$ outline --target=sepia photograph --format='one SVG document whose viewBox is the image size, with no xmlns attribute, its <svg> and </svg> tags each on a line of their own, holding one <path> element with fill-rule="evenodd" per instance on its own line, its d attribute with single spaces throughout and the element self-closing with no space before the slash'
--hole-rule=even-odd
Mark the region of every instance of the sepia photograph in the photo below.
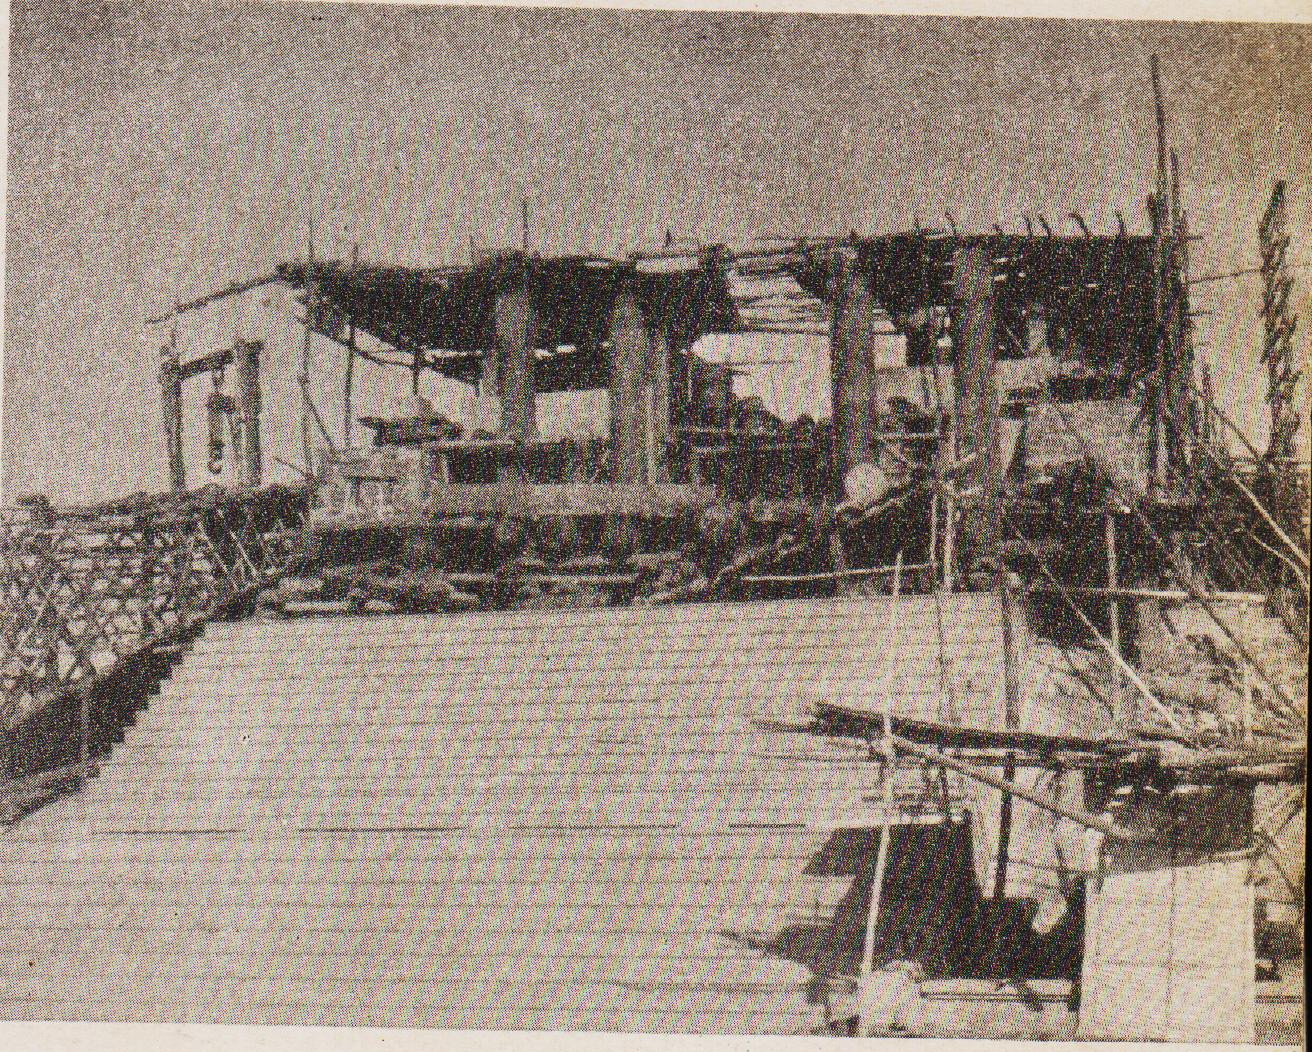
<svg viewBox="0 0 1312 1052">
<path fill-rule="evenodd" d="M 1304 1046 L 1304 920 L 1309 611 L 1309 361 L 1312 325 L 1312 24 L 236 0 L 9 0 L 0 464 L 0 1021 L 360 1028 L 524 1034 L 774 1036 Z"/>
</svg>

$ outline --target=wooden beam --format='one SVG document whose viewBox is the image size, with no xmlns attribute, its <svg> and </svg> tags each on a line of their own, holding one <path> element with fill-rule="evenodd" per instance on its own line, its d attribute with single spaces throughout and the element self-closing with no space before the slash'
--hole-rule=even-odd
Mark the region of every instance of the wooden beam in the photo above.
<svg viewBox="0 0 1312 1052">
<path fill-rule="evenodd" d="M 260 429 L 260 417 L 262 406 L 260 371 L 260 357 L 264 345 L 259 341 L 238 341 L 234 349 L 236 364 L 236 405 L 238 418 L 241 422 L 241 439 L 237 454 L 237 484 L 242 487 L 256 490 L 262 483 L 262 453 Z"/>
<path fill-rule="evenodd" d="M 146 319 L 145 325 L 160 324 L 182 314 L 208 305 L 220 299 L 243 293 L 267 284 L 271 284 L 283 280 L 276 271 L 272 273 L 234 282 L 214 292 L 190 301 L 179 303 L 165 313 Z"/>
<path fill-rule="evenodd" d="M 179 365 L 181 379 L 184 381 L 203 373 L 223 369 L 232 364 L 234 360 L 233 349 L 229 347 L 224 347 L 183 363 Z"/>
<path fill-rule="evenodd" d="M 160 377 L 161 389 L 161 403 L 169 485 L 172 492 L 182 492 L 186 490 L 185 467 L 182 446 L 182 421 L 181 410 L 182 378 L 175 331 L 169 342 L 161 351 Z"/>
<path fill-rule="evenodd" d="M 314 227 L 312 217 L 307 230 L 307 265 L 305 285 L 305 298 L 306 316 L 304 324 L 304 334 L 298 378 L 302 400 L 300 424 L 303 458 L 307 470 L 313 474 L 315 470 L 310 428 L 310 393 L 309 386 L 314 333 L 313 322 L 318 306 L 318 286 L 315 277 Z"/>
</svg>

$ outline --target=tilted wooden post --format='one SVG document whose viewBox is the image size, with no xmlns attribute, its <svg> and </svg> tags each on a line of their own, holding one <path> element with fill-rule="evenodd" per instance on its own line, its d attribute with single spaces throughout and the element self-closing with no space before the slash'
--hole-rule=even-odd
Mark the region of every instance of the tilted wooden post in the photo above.
<svg viewBox="0 0 1312 1052">
<path fill-rule="evenodd" d="M 353 393 L 357 352 L 357 334 L 354 314 L 348 316 L 347 357 L 343 380 L 343 421 L 342 444 L 344 449 L 351 449 L 353 422 Z M 360 247 L 358 243 L 353 246 L 351 256 L 351 268 L 352 280 L 358 279 L 359 255 Z"/>
<path fill-rule="evenodd" d="M 996 383 L 996 341 L 992 263 L 987 249 L 983 243 L 963 242 L 953 255 L 953 278 L 952 339 L 954 356 L 954 418 L 956 457 L 959 464 L 973 456 L 962 474 L 961 488 L 972 495 L 964 504 L 960 530 L 962 543 L 975 565 L 997 565 L 1001 531 L 1001 483 L 999 405 Z"/>
<path fill-rule="evenodd" d="M 833 459 L 835 492 L 841 498 L 846 475 L 859 463 L 875 463 L 878 451 L 878 397 L 875 352 L 876 348 L 877 306 L 866 281 L 852 260 L 837 263 L 833 281 L 833 317 L 831 327 L 831 373 L 833 417 Z"/>
<path fill-rule="evenodd" d="M 182 378 L 179 355 L 175 338 L 162 348 L 160 370 L 162 420 L 165 442 L 169 487 L 174 492 L 181 492 L 186 490 L 185 467 L 182 448 L 182 414 L 181 410 Z"/>
<path fill-rule="evenodd" d="M 241 422 L 241 445 L 237 451 L 237 485 L 247 488 L 258 488 L 262 481 L 262 454 L 260 430 L 262 399 L 260 384 L 260 357 L 264 345 L 258 341 L 238 341 L 234 345 L 236 376 L 236 405 L 238 418 Z"/>
<path fill-rule="evenodd" d="M 617 292 L 612 309 L 610 325 L 610 389 L 612 464 L 612 480 L 617 483 L 641 483 L 647 481 L 649 363 L 653 354 L 652 339 L 637 291 L 631 280 L 624 282 Z"/>
</svg>

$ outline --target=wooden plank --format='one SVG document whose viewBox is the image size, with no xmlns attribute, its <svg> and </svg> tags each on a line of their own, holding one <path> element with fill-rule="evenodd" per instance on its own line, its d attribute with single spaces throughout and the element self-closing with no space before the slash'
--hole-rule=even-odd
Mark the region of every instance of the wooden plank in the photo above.
<svg viewBox="0 0 1312 1052">
<path fill-rule="evenodd" d="M 180 365 L 180 379 L 185 380 L 204 373 L 225 368 L 234 362 L 234 353 L 233 348 L 228 347 L 219 349 L 192 359 Z"/>
<path fill-rule="evenodd" d="M 514 514 L 524 515 L 605 516 L 618 514 L 639 517 L 677 517 L 693 509 L 708 506 L 715 498 L 713 488 L 683 484 L 650 484 L 560 483 L 523 486 L 511 484 L 483 485 L 451 484 L 435 488 L 423 506 L 423 516 L 483 515 Z"/>
</svg>

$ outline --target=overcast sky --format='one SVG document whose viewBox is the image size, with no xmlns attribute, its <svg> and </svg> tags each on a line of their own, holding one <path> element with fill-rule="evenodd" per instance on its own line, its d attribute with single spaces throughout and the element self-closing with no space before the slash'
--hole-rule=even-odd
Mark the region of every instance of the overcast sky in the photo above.
<svg viewBox="0 0 1312 1052">
<path fill-rule="evenodd" d="M 320 250 L 343 254 L 357 240 L 364 259 L 416 264 L 464 261 L 471 239 L 484 248 L 517 243 L 521 194 L 533 198 L 533 243 L 538 250 L 619 252 L 673 233 L 716 243 L 772 233 L 884 232 L 952 210 L 962 227 L 1019 229 L 1021 212 L 1084 213 L 1096 229 L 1113 230 L 1117 208 L 1139 229 L 1153 161 L 1148 55 L 1159 51 L 1197 244 L 1195 275 L 1253 265 L 1256 223 L 1274 178 L 1292 180 L 1295 254 L 1311 260 L 1306 186 L 1312 149 L 1312 28 L 1302 27 L 742 15 L 450 8 L 107 4 L 12 0 L 5 327 L 4 496 L 39 490 L 60 501 L 162 486 L 156 359 L 160 334 L 142 326 L 148 313 L 303 253 L 307 221 L 320 230 Z M 1247 278 L 1198 288 L 1199 334 L 1232 409 L 1256 427 L 1262 415 L 1256 377 L 1258 282 Z M 1298 271 L 1302 341 L 1312 326 L 1311 271 Z"/>
</svg>

